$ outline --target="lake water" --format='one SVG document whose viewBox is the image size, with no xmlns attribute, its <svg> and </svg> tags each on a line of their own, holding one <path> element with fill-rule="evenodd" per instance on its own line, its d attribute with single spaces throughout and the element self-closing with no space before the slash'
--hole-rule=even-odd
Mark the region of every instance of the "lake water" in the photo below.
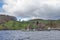
<svg viewBox="0 0 60 40">
<path fill-rule="evenodd" d="M 26 31 L 14 30 L 4 30 L 6 31 L 3 30 L 1 31 L 0 32 L 0 40 L 60 40 L 60 31 Z"/>
</svg>

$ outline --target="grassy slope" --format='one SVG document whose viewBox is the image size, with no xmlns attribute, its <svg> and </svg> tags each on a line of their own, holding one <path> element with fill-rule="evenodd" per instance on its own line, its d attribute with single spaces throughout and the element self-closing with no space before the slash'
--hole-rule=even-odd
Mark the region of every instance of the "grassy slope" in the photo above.
<svg viewBox="0 0 60 40">
<path fill-rule="evenodd" d="M 60 24 L 60 20 L 40 20 L 41 19 L 31 20 L 26 22 L 24 20 L 23 22 L 19 22 L 19 21 L 10 21 L 5 23 L 6 23 L 0 24 L 0 29 L 5 30 L 5 29 L 9 29 L 12 30 L 13 29 L 13 30 L 20 30 L 20 29 L 23 29 L 29 26 L 28 25 L 31 25 L 33 29 L 35 27 L 37 26 L 33 23 L 38 21 L 38 22 L 41 22 L 47 24 L 48 26 L 50 26 L 54 28 L 55 27 L 55 28 L 60 28 L 60 25 L 58 25 L 58 24 Z M 50 25 L 53 24 L 53 26 Z M 46 28 L 47 28 L 47 25 Z M 57 25 L 56 24 L 57 24 Z"/>
</svg>

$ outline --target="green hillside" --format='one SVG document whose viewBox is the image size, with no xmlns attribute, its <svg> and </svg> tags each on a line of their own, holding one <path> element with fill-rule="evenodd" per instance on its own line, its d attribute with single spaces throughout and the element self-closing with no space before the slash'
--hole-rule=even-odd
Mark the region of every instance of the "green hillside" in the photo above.
<svg viewBox="0 0 60 40">
<path fill-rule="evenodd" d="M 42 29 L 48 29 L 48 27 L 53 28 L 60 28 L 60 20 L 46 20 L 36 19 L 32 19 L 34 20 L 24 21 L 20 22 L 22 21 L 13 21 L 11 20 L 2 24 L 0 24 L 0 30 L 20 30 L 25 29 L 26 31 L 27 28 L 34 29 L 39 29 L 37 30 Z"/>
<path fill-rule="evenodd" d="M 31 30 L 34 29 L 38 30 L 43 29 L 47 29 L 49 27 L 54 28 L 58 27 L 56 28 L 60 27 L 60 24 L 59 26 L 60 23 L 59 24 L 60 21 L 60 20 L 47 20 L 39 19 L 35 19 L 27 21 L 24 21 L 20 22 L 22 21 L 17 21 L 16 17 L 7 15 L 0 15 L 0 30 L 19 30 L 26 29 L 24 30 L 29 29 Z"/>
</svg>

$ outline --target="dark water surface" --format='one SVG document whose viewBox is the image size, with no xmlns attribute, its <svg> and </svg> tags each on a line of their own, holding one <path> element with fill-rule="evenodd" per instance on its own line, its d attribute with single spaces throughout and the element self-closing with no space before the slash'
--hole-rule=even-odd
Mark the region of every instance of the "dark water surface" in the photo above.
<svg viewBox="0 0 60 40">
<path fill-rule="evenodd" d="M 60 40 L 60 31 L 26 31 L 14 30 L 4 30 L 6 31 L 2 30 L 4 31 L 0 31 L 0 40 Z"/>
</svg>

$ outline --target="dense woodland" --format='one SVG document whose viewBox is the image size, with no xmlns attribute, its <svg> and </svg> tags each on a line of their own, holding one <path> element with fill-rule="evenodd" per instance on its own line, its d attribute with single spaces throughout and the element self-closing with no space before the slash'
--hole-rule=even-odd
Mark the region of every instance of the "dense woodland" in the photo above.
<svg viewBox="0 0 60 40">
<path fill-rule="evenodd" d="M 60 20 L 48 20 L 38 19 L 34 19 L 27 21 L 17 21 L 16 17 L 7 15 L 0 15 L 0 30 L 23 30 L 21 29 L 28 30 L 26 29 L 33 30 L 33 29 L 40 30 L 45 30 L 49 28 L 49 27 L 52 28 L 60 28 Z"/>
</svg>

